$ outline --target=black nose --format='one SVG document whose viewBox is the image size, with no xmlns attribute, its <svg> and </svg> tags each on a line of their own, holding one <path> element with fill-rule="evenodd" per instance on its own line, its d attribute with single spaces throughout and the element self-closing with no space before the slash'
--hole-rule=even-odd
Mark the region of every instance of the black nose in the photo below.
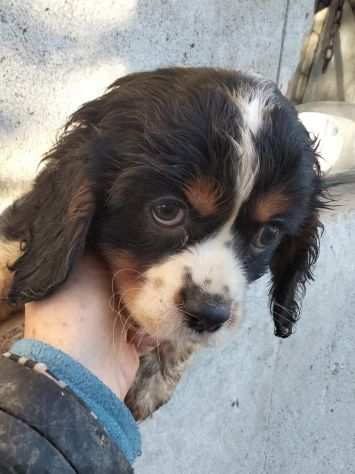
<svg viewBox="0 0 355 474">
<path fill-rule="evenodd" d="M 198 302 L 197 305 L 195 301 L 186 301 L 183 307 L 187 318 L 188 325 L 198 332 L 213 332 L 217 330 L 229 319 L 231 307 L 229 303 Z"/>
</svg>

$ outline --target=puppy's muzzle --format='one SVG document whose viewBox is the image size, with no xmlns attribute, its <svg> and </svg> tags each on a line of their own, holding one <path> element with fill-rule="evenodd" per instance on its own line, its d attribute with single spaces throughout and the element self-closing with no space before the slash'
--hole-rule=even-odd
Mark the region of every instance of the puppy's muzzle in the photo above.
<svg viewBox="0 0 355 474">
<path fill-rule="evenodd" d="M 189 327 L 199 333 L 208 332 L 214 332 L 221 328 L 225 322 L 229 321 L 232 306 L 230 301 L 227 301 L 222 295 L 214 294 L 209 294 L 195 286 L 193 287 L 182 289 L 182 310 L 185 316 L 186 321 Z"/>
</svg>

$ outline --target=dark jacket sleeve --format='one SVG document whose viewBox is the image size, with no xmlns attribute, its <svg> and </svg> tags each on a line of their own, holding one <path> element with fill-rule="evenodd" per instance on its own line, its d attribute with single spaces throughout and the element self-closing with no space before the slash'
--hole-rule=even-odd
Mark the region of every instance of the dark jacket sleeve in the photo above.
<svg viewBox="0 0 355 474">
<path fill-rule="evenodd" d="M 37 474 L 47 473 L 52 474 L 80 473 L 91 474 L 124 474 L 134 472 L 119 448 L 110 438 L 104 429 L 87 407 L 70 391 L 63 387 L 47 376 L 21 364 L 21 359 L 17 362 L 1 355 L 0 360 L 0 473 L 19 473 L 23 472 Z"/>
</svg>

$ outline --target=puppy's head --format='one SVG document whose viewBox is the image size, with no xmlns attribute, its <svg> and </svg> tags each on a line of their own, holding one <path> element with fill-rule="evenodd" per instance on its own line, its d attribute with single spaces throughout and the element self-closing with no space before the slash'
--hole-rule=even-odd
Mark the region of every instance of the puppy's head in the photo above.
<svg viewBox="0 0 355 474">
<path fill-rule="evenodd" d="M 311 268 L 318 255 L 318 215 L 322 202 L 322 185 L 317 157 L 310 139 L 293 108 L 272 83 L 256 77 L 230 71 L 206 69 L 167 69 L 127 76 L 114 83 L 105 95 L 85 105 L 73 115 L 61 139 L 47 157 L 48 164 L 38 177 L 31 192 L 9 210 L 6 219 L 5 234 L 9 239 L 23 241 L 24 252 L 13 267 L 15 276 L 9 297 L 16 303 L 42 298 L 64 281 L 76 261 L 86 249 L 100 253 L 110 267 L 120 309 L 147 333 L 161 340 L 184 336 L 197 340 L 238 319 L 242 313 L 245 287 L 271 268 L 272 277 L 271 300 L 276 335 L 287 338 L 299 314 L 299 297 L 307 280 L 312 278 Z"/>
</svg>

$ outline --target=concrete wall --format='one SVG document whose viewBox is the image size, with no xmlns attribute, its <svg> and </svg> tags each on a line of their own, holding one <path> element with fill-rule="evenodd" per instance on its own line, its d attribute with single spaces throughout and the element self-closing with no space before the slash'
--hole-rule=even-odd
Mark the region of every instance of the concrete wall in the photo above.
<svg viewBox="0 0 355 474">
<path fill-rule="evenodd" d="M 303 34 L 310 25 L 313 0 L 300 0 L 293 2 L 286 0 L 83 0 L 0 0 L 0 136 L 1 150 L 0 183 L 9 183 L 9 177 L 26 180 L 33 175 L 40 155 L 46 151 L 52 142 L 58 129 L 79 105 L 103 92 L 105 88 L 119 76 L 132 71 L 153 68 L 164 65 L 213 65 L 257 71 L 275 80 L 280 80 L 284 88 L 296 64 Z M 5 202 L 2 195 L 1 209 Z"/>
<path fill-rule="evenodd" d="M 273 337 L 271 320 L 267 308 L 266 279 L 251 288 L 247 314 L 239 333 L 230 335 L 222 347 L 209 349 L 198 354 L 171 402 L 142 425 L 144 454 L 136 464 L 136 473 L 203 474 L 316 474 L 355 473 L 355 372 L 354 263 L 351 233 L 355 233 L 355 197 L 349 197 L 349 203 L 326 217 L 327 225 L 315 282 L 309 289 L 296 335 L 284 342 Z M 153 0 L 103 0 L 99 1 L 30 0 L 12 1 L 0 0 L 0 71 L 2 84 L 0 94 L 0 193 L 11 178 L 27 180 L 33 174 L 39 157 L 53 141 L 56 131 L 71 112 L 83 102 L 94 97 L 118 76 L 131 71 L 171 64 L 213 65 L 256 70 L 278 81 L 284 90 L 296 64 L 303 34 L 309 26 L 313 0 L 219 0 Z"/>
</svg>

